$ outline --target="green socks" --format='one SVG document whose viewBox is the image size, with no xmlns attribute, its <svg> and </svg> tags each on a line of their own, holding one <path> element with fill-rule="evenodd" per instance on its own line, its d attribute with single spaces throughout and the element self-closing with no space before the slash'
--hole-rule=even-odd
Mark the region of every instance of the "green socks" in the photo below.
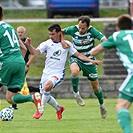
<svg viewBox="0 0 133 133">
<path fill-rule="evenodd" d="M 27 102 L 33 102 L 32 96 L 30 95 L 24 95 L 17 93 L 19 94 L 17 94 L 12 97 L 12 101 L 16 104 Z"/>
<path fill-rule="evenodd" d="M 102 105 L 104 103 L 103 98 L 104 100 L 102 92 L 102 89 L 101 86 L 99 92 L 96 92 L 94 91 L 95 94 L 98 99 L 100 105 Z"/>
<path fill-rule="evenodd" d="M 120 109 L 117 113 L 118 121 L 120 125 L 124 132 L 125 133 L 132 133 L 131 122 L 131 118 L 128 110 L 123 108 L 124 109 Z"/>
<path fill-rule="evenodd" d="M 73 90 L 76 94 L 78 91 L 78 89 L 79 77 L 75 77 L 71 76 L 71 80 L 73 88 Z"/>
</svg>

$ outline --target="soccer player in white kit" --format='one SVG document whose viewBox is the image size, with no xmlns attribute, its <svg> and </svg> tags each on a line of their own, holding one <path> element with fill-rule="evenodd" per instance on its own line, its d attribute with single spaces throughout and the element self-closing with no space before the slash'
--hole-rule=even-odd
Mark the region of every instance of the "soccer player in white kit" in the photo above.
<svg viewBox="0 0 133 133">
<path fill-rule="evenodd" d="M 64 37 L 62 35 L 61 27 L 57 24 L 53 24 L 48 28 L 49 32 L 49 35 L 50 39 L 41 43 L 36 49 L 31 45 L 30 39 L 30 37 L 28 42 L 26 42 L 28 45 L 28 49 L 34 53 L 36 55 L 38 55 L 40 53 L 44 53 L 46 54 L 45 67 L 43 71 L 43 72 L 40 83 L 40 92 L 42 95 L 42 103 L 44 108 L 47 103 L 56 109 L 56 119 L 59 120 L 62 118 L 62 114 L 65 109 L 64 107 L 59 105 L 57 101 L 55 100 L 53 96 L 50 95 L 50 93 L 51 89 L 56 87 L 58 85 L 64 80 L 65 72 L 65 65 L 68 54 L 69 53 L 70 55 L 74 55 L 80 59 L 85 61 L 95 63 L 93 64 L 99 65 L 103 62 L 102 61 L 96 60 L 92 60 L 82 54 L 78 52 L 77 51 L 69 41 L 64 40 L 60 37 Z M 63 42 L 67 42 L 70 46 L 69 48 L 65 49 L 61 46 Z M 34 118 L 39 119 L 42 115 L 37 111 L 33 116 Z"/>
</svg>

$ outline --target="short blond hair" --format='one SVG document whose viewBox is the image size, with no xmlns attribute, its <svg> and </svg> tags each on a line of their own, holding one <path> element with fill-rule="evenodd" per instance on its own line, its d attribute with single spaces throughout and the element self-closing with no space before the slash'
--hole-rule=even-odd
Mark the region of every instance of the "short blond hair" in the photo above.
<svg viewBox="0 0 133 133">
<path fill-rule="evenodd" d="M 24 26 L 20 26 L 18 27 L 17 28 L 17 32 L 19 29 L 23 29 L 25 32 L 26 34 L 26 28 Z"/>
</svg>

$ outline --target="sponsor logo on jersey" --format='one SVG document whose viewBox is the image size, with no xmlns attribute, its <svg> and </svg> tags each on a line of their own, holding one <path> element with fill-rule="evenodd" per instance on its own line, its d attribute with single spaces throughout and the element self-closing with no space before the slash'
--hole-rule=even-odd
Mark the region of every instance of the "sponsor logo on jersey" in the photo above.
<svg viewBox="0 0 133 133">
<path fill-rule="evenodd" d="M 61 50 L 59 50 L 53 53 L 53 56 L 49 57 L 52 59 L 60 60 L 59 56 L 61 55 Z"/>
<path fill-rule="evenodd" d="M 97 76 L 99 75 L 95 74 L 92 73 L 88 75 L 92 78 L 97 78 Z"/>
<path fill-rule="evenodd" d="M 60 60 L 60 59 L 52 56 L 49 58 L 53 59 Z"/>
<path fill-rule="evenodd" d="M 86 40 L 81 40 L 81 43 L 87 43 L 88 41 L 88 39 L 84 39 Z"/>
<path fill-rule="evenodd" d="M 73 42 L 76 44 L 80 44 L 80 45 L 88 43 L 90 43 L 89 39 L 80 40 L 78 39 L 73 39 Z"/>
</svg>

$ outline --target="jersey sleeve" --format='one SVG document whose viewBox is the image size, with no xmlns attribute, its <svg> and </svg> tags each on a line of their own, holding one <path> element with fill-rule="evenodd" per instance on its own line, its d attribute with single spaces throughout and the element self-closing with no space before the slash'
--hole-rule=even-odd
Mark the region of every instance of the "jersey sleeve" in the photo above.
<svg viewBox="0 0 133 133">
<path fill-rule="evenodd" d="M 68 27 L 63 29 L 64 33 L 64 34 L 68 35 L 72 35 L 72 34 L 75 30 L 75 26 L 70 26 Z"/>
<path fill-rule="evenodd" d="M 104 36 L 105 37 L 102 33 L 95 28 L 91 26 L 90 31 L 93 37 L 99 40 L 100 42 Z"/>
<path fill-rule="evenodd" d="M 46 52 L 47 42 L 43 42 L 36 48 L 39 49 L 40 53 L 44 53 L 43 52 L 45 53 Z"/>
<path fill-rule="evenodd" d="M 68 41 L 65 41 L 70 45 L 69 49 L 69 53 L 70 55 L 74 55 L 77 51 L 74 47 L 72 43 Z"/>
<path fill-rule="evenodd" d="M 108 49 L 115 48 L 115 42 L 112 34 L 111 36 L 109 36 L 108 40 L 105 41 L 100 44 L 103 46 L 103 48 Z"/>
</svg>

